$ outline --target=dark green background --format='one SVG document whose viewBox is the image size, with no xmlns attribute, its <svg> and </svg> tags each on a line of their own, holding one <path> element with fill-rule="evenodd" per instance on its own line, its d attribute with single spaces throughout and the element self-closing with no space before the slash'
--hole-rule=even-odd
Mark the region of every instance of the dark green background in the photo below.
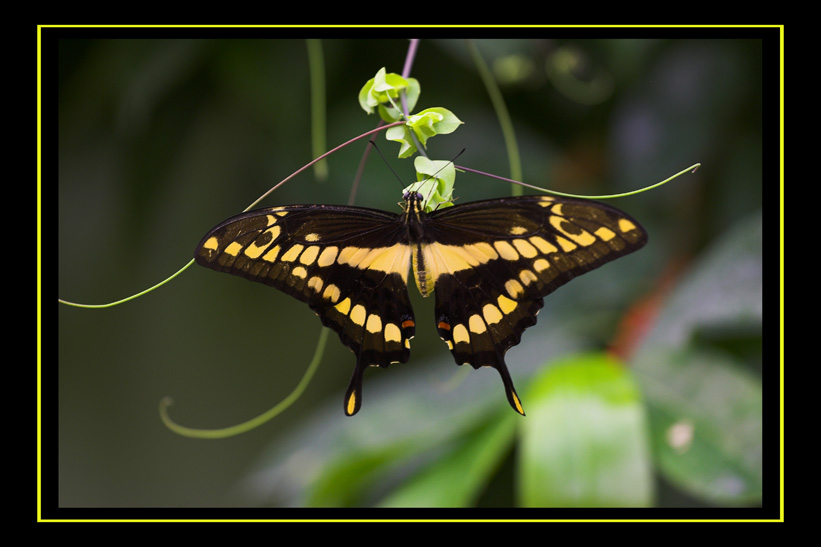
<svg viewBox="0 0 821 547">
<path fill-rule="evenodd" d="M 259 414 L 290 393 L 310 360 L 321 324 L 304 305 L 269 288 L 194 266 L 166 287 L 111 309 L 89 310 L 58 306 L 56 322 L 48 315 L 43 342 L 58 345 L 43 364 L 48 386 L 59 388 L 56 411 L 44 414 L 46 431 L 56 433 L 57 493 L 60 507 L 204 507 L 286 503 L 295 496 L 253 495 L 242 484 L 267 455 L 302 430 L 352 438 L 365 434 L 361 420 L 382 397 L 423 395 L 437 408 L 435 384 L 461 372 L 434 333 L 432 305 L 411 289 L 418 327 L 410 363 L 366 373 L 363 409 L 355 419 L 343 416 L 342 399 L 355 359 L 332 335 L 318 375 L 303 398 L 277 420 L 243 436 L 219 441 L 192 440 L 170 433 L 158 419 L 157 404 L 164 396 L 173 396 L 172 418 L 186 426 L 209 428 L 229 426 Z M 57 296 L 77 303 L 105 303 L 128 296 L 159 282 L 190 260 L 196 243 L 211 226 L 240 211 L 264 191 L 312 159 L 308 58 L 304 39 L 281 32 L 85 31 L 63 33 L 45 68 L 46 140 L 57 157 L 43 182 L 45 204 L 56 202 L 56 222 L 44 236 L 44 269 L 57 272 Z M 575 281 L 548 298 L 538 325 L 525 333 L 522 353 L 544 359 L 578 347 L 603 347 L 613 338 L 620 316 L 667 277 L 673 265 L 691 264 L 721 233 L 762 210 L 766 193 L 768 230 L 776 230 L 778 179 L 763 173 L 779 159 L 770 139 L 779 133 L 772 116 L 778 90 L 772 43 L 759 39 L 763 32 L 691 31 L 592 31 L 588 29 L 542 29 L 513 40 L 501 35 L 477 43 L 487 63 L 516 59 L 529 68 L 522 77 L 499 83 L 516 130 L 526 183 L 578 194 L 617 193 L 653 184 L 698 161 L 704 167 L 656 190 L 610 202 L 640 220 L 651 235 L 646 249 Z M 501 130 L 463 39 L 430 38 L 421 41 L 412 72 L 423 89 L 418 107 L 446 106 L 466 123 L 455 133 L 430 140 L 429 155 L 448 160 L 464 148 L 458 164 L 509 177 Z M 341 33 L 323 41 L 327 95 L 327 149 L 376 126 L 357 104 L 359 88 L 381 68 L 401 72 L 411 33 L 382 31 L 379 37 L 353 39 Z M 319 183 L 306 171 L 262 204 L 345 203 L 365 145 L 360 142 L 331 157 L 329 180 Z M 356 204 L 397 211 L 401 187 L 386 165 L 372 153 L 362 179 Z M 571 52 L 581 61 L 575 72 L 584 93 L 595 78 L 608 79 L 613 86 L 592 101 L 562 91 L 568 82 L 549 78 L 546 66 L 557 52 Z M 460 387 L 467 405 L 506 404 L 499 377 L 492 371 L 469 372 Z M 509 185 L 472 174 L 458 175 L 455 195 L 463 202 L 510 194 Z M 658 479 L 657 506 L 708 506 L 715 504 Z M 762 382 L 760 325 L 740 336 L 744 366 Z M 480 504 L 502 506 L 514 505 L 508 461 Z M 396 159 L 396 146 L 379 139 L 381 149 L 404 182 L 414 178 L 410 162 Z M 431 431 L 441 430 L 453 417 L 444 409 L 424 416 Z M 322 467 L 334 454 L 308 455 L 295 449 L 288 457 Z M 398 427 L 415 416 L 402 413 L 384 427 Z M 525 343 L 549 340 L 557 342 L 526 351 Z M 511 364 L 514 380 L 525 373 Z"/>
</svg>

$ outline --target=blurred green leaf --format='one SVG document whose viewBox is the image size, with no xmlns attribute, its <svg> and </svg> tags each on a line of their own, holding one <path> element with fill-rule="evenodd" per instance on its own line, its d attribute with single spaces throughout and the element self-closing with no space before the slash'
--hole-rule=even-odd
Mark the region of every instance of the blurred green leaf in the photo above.
<svg viewBox="0 0 821 547">
<path fill-rule="evenodd" d="M 531 383 L 527 393 L 528 415 L 521 427 L 521 444 L 518 481 L 521 505 L 537 507 L 649 507 L 652 500 L 652 472 L 644 410 L 639 390 L 629 370 L 613 358 L 603 354 L 593 353 L 569 357 L 547 369 Z"/>
<path fill-rule="evenodd" d="M 760 340 L 762 324 L 762 227 L 760 214 L 738 223 L 703 254 L 681 281 L 667 302 L 635 358 L 635 369 L 648 402 L 655 454 L 660 470 L 666 479 L 693 495 L 715 503 L 727 504 L 754 503 L 760 500 L 762 475 L 762 385 L 747 357 L 734 355 L 722 346 L 722 338 L 744 336 Z"/>
<path fill-rule="evenodd" d="M 383 500 L 379 505 L 389 507 L 463 507 L 472 505 L 484 487 L 490 480 L 505 454 L 509 451 L 519 417 L 508 412 L 497 421 L 478 427 L 458 441 L 452 449 L 399 487 Z"/>
<path fill-rule="evenodd" d="M 405 458 L 412 447 L 406 443 L 394 443 L 375 448 L 353 452 L 335 460 L 331 464 L 324 468 L 311 489 L 308 498 L 308 505 L 314 507 L 348 507 L 361 505 L 367 501 L 368 493 L 380 484 L 380 480 L 390 467 L 395 466 Z"/>
<path fill-rule="evenodd" d="M 762 409 L 761 385 L 757 378 L 741 368 L 740 363 L 727 355 L 696 350 L 670 356 L 658 361 L 658 369 L 664 373 L 664 382 L 646 389 L 647 397 L 653 400 L 650 410 L 653 446 L 658 466 L 667 479 L 690 493 L 713 503 L 732 504 L 756 502 L 760 500 L 762 485 L 761 469 Z"/>
</svg>

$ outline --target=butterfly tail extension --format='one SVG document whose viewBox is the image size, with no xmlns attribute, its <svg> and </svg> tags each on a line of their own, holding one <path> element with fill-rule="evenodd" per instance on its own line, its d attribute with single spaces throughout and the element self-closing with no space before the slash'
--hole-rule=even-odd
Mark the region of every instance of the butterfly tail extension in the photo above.
<svg viewBox="0 0 821 547">
<path fill-rule="evenodd" d="M 516 391 L 511 377 L 506 365 L 503 360 L 502 363 L 494 368 L 498 370 L 503 382 L 509 404 L 517 412 L 523 416 L 525 415 L 521 401 Z"/>
<path fill-rule="evenodd" d="M 345 395 L 344 402 L 344 411 L 347 416 L 353 416 L 360 410 L 362 403 L 362 379 L 365 365 L 358 361 L 355 368 Z"/>
</svg>

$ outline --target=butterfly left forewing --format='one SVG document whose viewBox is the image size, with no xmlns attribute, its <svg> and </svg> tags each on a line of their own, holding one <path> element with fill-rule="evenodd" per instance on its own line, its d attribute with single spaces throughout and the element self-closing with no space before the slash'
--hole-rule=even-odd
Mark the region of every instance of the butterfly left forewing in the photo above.
<svg viewBox="0 0 821 547">
<path fill-rule="evenodd" d="M 395 362 L 406 362 L 409 357 L 409 341 L 415 333 L 414 315 L 408 298 L 406 281 L 410 260 L 409 246 L 403 240 L 403 228 L 398 216 L 370 209 L 319 205 L 295 205 L 264 209 L 242 214 L 227 220 L 214 228 L 202 239 L 195 252 L 196 261 L 201 265 L 272 286 L 306 303 L 317 313 L 323 324 L 337 332 L 342 342 L 354 352 L 357 362 L 345 399 L 345 412 L 349 415 L 356 413 L 361 405 L 361 385 L 364 368 L 370 365 L 384 367 Z"/>
<path fill-rule="evenodd" d="M 469 364 L 475 368 L 489 366 L 497 369 L 502 377 L 510 404 L 517 412 L 524 413 L 504 360 L 506 351 L 520 342 L 522 332 L 536 323 L 536 315 L 543 304 L 543 298 L 571 279 L 640 248 L 646 243 L 647 235 L 637 222 L 621 211 L 597 202 L 551 197 L 530 196 L 469 203 L 433 213 L 426 222 L 425 229 L 428 242 L 423 253 L 426 272 L 435 288 L 437 329 L 458 364 Z"/>
</svg>

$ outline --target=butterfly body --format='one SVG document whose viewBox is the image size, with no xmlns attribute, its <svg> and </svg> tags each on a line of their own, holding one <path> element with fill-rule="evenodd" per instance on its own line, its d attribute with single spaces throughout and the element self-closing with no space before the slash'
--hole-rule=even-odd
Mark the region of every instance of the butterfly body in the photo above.
<svg viewBox="0 0 821 547">
<path fill-rule="evenodd" d="M 572 278 L 644 246 L 648 235 L 635 220 L 617 209 L 592 201 L 540 196 L 515 197 L 467 203 L 425 213 L 421 194 L 406 192 L 404 210 L 400 215 L 368 208 L 325 205 L 290 205 L 252 211 L 229 219 L 209 231 L 197 247 L 194 258 L 201 265 L 271 285 L 310 305 L 325 326 L 333 329 L 356 356 L 356 366 L 345 397 L 345 414 L 353 415 L 361 408 L 362 377 L 365 367 L 407 362 L 416 325 L 407 290 L 410 270 L 422 296 L 435 295 L 435 326 L 458 364 L 496 367 L 502 378 L 509 403 L 518 413 L 525 414 L 503 358 L 508 349 L 518 344 L 525 329 L 534 325 L 545 296 Z"/>
</svg>

